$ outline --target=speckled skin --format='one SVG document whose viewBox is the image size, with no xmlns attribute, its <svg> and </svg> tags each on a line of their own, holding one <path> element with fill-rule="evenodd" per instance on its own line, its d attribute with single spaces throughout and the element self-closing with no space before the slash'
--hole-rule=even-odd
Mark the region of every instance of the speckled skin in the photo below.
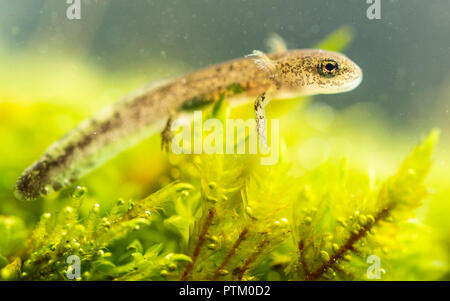
<svg viewBox="0 0 450 301">
<path fill-rule="evenodd" d="M 24 172 L 16 183 L 16 196 L 20 199 L 31 200 L 58 190 L 68 185 L 119 153 L 156 132 L 161 131 L 167 118 L 172 114 L 194 107 L 215 102 L 223 93 L 227 98 L 240 94 L 252 99 L 270 89 L 281 96 L 339 93 L 355 88 L 361 80 L 362 74 L 358 66 L 342 54 L 317 50 L 294 50 L 279 54 L 268 54 L 276 69 L 270 72 L 262 69 L 255 64 L 252 58 L 243 58 L 215 65 L 187 74 L 158 87 L 145 87 L 129 95 L 82 123 L 48 148 L 44 155 Z M 338 62 L 340 66 L 339 74 L 333 78 L 325 78 L 319 74 L 318 67 L 322 59 L 332 59 Z"/>
</svg>

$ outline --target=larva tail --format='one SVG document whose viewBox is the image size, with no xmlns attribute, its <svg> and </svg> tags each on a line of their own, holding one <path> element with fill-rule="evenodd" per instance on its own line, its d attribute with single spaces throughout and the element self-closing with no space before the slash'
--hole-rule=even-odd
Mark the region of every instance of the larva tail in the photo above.
<svg viewBox="0 0 450 301">
<path fill-rule="evenodd" d="M 163 126 L 165 117 L 163 112 L 157 112 L 153 109 L 155 102 L 152 92 L 156 87 L 152 85 L 143 88 L 127 96 L 116 104 L 108 107 L 90 119 L 86 120 L 49 147 L 42 157 L 22 173 L 15 186 L 15 194 L 18 199 L 25 200 L 32 200 L 41 196 L 45 196 L 72 183 L 119 153 L 160 130 Z"/>
</svg>

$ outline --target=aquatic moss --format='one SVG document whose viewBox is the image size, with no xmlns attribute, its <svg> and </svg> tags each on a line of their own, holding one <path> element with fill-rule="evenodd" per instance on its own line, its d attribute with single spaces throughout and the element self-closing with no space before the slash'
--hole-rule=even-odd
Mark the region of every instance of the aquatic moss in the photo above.
<svg viewBox="0 0 450 301">
<path fill-rule="evenodd" d="M 305 111 L 289 108 L 292 114 L 283 119 L 291 123 L 283 133 L 281 161 L 274 166 L 260 166 L 258 156 L 238 155 L 160 155 L 158 140 L 153 139 L 130 154 L 113 161 L 114 169 L 108 166 L 74 186 L 42 202 L 24 203 L 13 201 L 11 190 L 23 164 L 34 159 L 45 146 L 76 124 L 81 117 L 47 104 L 40 104 L 28 107 L 7 103 L 2 105 L 2 129 L 8 129 L 14 125 L 15 132 L 3 138 L 9 149 L 23 151 L 3 152 L 0 184 L 1 210 L 9 214 L 0 217 L 0 279 L 5 280 L 67 280 L 73 268 L 67 260 L 74 255 L 80 257 L 80 280 L 367 280 L 374 258 L 380 258 L 380 280 L 431 280 L 448 278 L 448 263 L 442 261 L 442 245 L 431 241 L 430 229 L 415 218 L 416 208 L 430 196 L 424 181 L 430 169 L 432 152 L 439 134 L 435 130 L 407 157 L 392 176 L 377 175 L 361 161 L 366 158 L 335 148 L 326 160 L 316 160 L 316 156 L 299 157 L 300 146 L 319 136 L 308 124 Z M 345 46 L 346 30 L 338 30 L 322 48 L 337 50 Z M 222 96 L 211 111 L 210 116 L 224 118 L 227 101 Z M 349 126 L 336 125 L 355 141 L 358 132 L 355 119 L 350 118 Z M 364 134 L 376 141 L 378 137 L 366 118 Z M 61 115 L 74 117 L 61 128 Z M 313 142 L 310 153 L 317 154 L 321 145 Z M 36 116 L 47 116 L 44 123 L 36 123 Z M 378 160 L 393 159 L 377 153 Z M 147 191 L 157 191 L 144 198 L 139 198 Z M 253 113 L 250 107 L 245 109 L 252 119 Z M 29 120 L 33 126 L 23 124 L 21 120 Z M 41 212 L 39 222 L 33 219 Z M 445 191 L 439 197 L 446 200 Z M 276 114 L 269 110 L 269 118 Z M 125 194 L 126 199 L 116 199 Z M 392 144 L 384 143 L 388 149 Z"/>
<path fill-rule="evenodd" d="M 433 131 L 403 162 L 397 172 L 378 185 L 373 186 L 368 176 L 349 168 L 345 161 L 328 161 L 300 176 L 291 174 L 292 165 L 282 161 L 272 166 L 255 165 L 251 156 L 211 155 L 185 155 L 177 164 L 181 173 L 178 181 L 167 185 L 145 199 L 133 201 L 118 200 L 107 213 L 101 211 L 99 204 L 94 204 L 84 217 L 79 208 L 89 191 L 84 187 L 76 187 L 71 195 L 66 196 L 68 205 L 57 211 L 44 213 L 30 235 L 26 246 L 18 251 L 16 245 L 24 231 L 20 221 L 2 218 L 0 231 L 11 233 L 2 242 L 2 262 L 1 278 L 7 280 L 67 280 L 68 256 L 75 255 L 81 259 L 81 280 L 331 280 L 367 279 L 367 256 L 374 255 L 381 257 L 382 274 L 394 273 L 388 270 L 390 251 L 400 247 L 395 239 L 405 219 L 411 218 L 415 209 L 428 194 L 423 182 L 430 169 L 432 150 L 438 138 L 438 131 Z M 18 231 L 9 231 L 10 227 L 19 227 Z"/>
</svg>

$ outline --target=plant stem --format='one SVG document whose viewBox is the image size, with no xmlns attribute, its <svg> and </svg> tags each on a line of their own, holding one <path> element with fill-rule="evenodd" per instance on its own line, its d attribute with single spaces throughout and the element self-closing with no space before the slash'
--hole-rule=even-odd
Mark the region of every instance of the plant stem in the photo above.
<svg viewBox="0 0 450 301">
<path fill-rule="evenodd" d="M 229 251 L 227 255 L 220 265 L 216 270 L 212 279 L 213 281 L 217 279 L 219 277 L 220 273 L 220 272 L 223 268 L 229 261 L 234 254 L 241 243 L 244 239 L 247 233 L 248 233 L 248 229 L 246 226 L 241 232 L 238 238 L 232 247 Z"/>
<path fill-rule="evenodd" d="M 255 260 L 262 251 L 265 246 L 269 243 L 269 239 L 265 238 L 258 244 L 258 245 L 255 251 L 248 257 L 240 271 L 239 270 L 238 280 L 241 281 L 250 264 Z"/>
<path fill-rule="evenodd" d="M 299 255 L 299 261 L 307 277 L 310 275 L 310 272 L 304 257 L 304 241 L 302 240 L 301 239 L 298 245 Z"/>
<path fill-rule="evenodd" d="M 206 236 L 206 235 L 214 217 L 215 213 L 215 208 L 210 208 L 205 223 L 202 228 L 199 238 L 196 244 L 192 258 L 192 262 L 188 264 L 185 270 L 181 279 L 182 280 L 186 280 L 193 268 L 197 260 L 202 246 L 205 240 Z"/>
<path fill-rule="evenodd" d="M 367 234 L 367 232 L 371 230 L 375 224 L 376 224 L 381 220 L 387 217 L 392 208 L 393 207 L 389 207 L 382 210 L 376 215 L 375 220 L 372 224 L 367 224 L 363 227 L 356 233 L 352 234 L 347 240 L 330 258 L 330 259 L 321 266 L 313 273 L 306 277 L 305 281 L 311 281 L 316 279 L 324 274 L 327 270 L 335 265 L 338 259 L 342 258 L 347 251 L 354 249 L 354 244 Z"/>
</svg>

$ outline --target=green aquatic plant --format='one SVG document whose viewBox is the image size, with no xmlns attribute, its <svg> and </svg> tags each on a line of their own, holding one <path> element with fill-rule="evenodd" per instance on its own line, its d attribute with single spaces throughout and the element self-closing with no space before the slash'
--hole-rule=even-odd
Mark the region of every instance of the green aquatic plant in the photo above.
<svg viewBox="0 0 450 301">
<path fill-rule="evenodd" d="M 370 265 L 366 261 L 369 256 L 377 255 L 381 262 L 380 274 L 387 279 L 394 277 L 395 271 L 390 269 L 390 261 L 403 247 L 397 237 L 405 232 L 405 222 L 413 217 L 414 210 L 429 193 L 423 183 L 430 169 L 432 150 L 438 138 L 438 131 L 433 131 L 404 161 L 396 173 L 381 183 L 375 183 L 369 174 L 349 168 L 346 160 L 330 160 L 300 175 L 294 173 L 295 166 L 283 160 L 272 166 L 261 166 L 251 155 L 183 155 L 175 164 L 179 171 L 178 179 L 142 200 L 119 200 L 105 213 L 97 202 L 84 214 L 80 210 L 89 193 L 84 186 L 77 186 L 70 195 L 60 196 L 67 205 L 53 212 L 44 213 L 36 227 L 30 233 L 26 245 L 19 247 L 26 233 L 23 223 L 19 218 L 4 218 L 0 221 L 2 280 L 64 280 L 72 271 L 68 257 L 74 255 L 80 258 L 80 280 L 342 280 L 367 279 Z"/>
<path fill-rule="evenodd" d="M 356 126 L 371 108 L 350 113 L 345 111 L 335 113 L 334 128 L 328 128 L 333 111 L 324 106 L 309 111 L 305 109 L 306 99 L 296 108 L 297 100 L 274 103 L 270 118 L 282 116 L 280 135 L 280 160 L 276 165 L 262 166 L 259 155 L 165 155 L 161 153 L 158 137 L 152 138 L 61 193 L 35 202 L 18 202 L 12 198 L 12 189 L 17 176 L 46 146 L 91 112 L 83 112 L 83 106 L 72 108 L 45 103 L 25 104 L 10 102 L 0 103 L 0 131 L 9 134 L 1 138 L 8 147 L 0 149 L 0 211 L 0 280 L 321 280 L 432 280 L 448 278 L 448 230 L 443 229 L 444 243 L 439 241 L 438 227 L 429 228 L 421 211 L 430 203 L 442 209 L 448 194 L 442 180 L 447 174 L 434 174 L 433 182 L 425 184 L 425 179 L 430 170 L 432 153 L 439 136 L 436 129 L 405 159 L 395 173 L 388 169 L 398 161 L 393 151 L 388 155 L 381 153 L 380 147 L 394 150 L 395 144 L 378 131 L 382 119 L 364 118 L 364 133 Z M 217 118 L 254 118 L 251 107 L 237 108 L 234 115 L 223 97 L 205 114 Z M 322 48 L 340 50 L 347 45 L 352 35 L 350 28 L 342 27 L 318 45 Z M 370 165 L 364 147 L 376 149 Z M 346 143 L 349 138 L 357 146 L 350 152 Z M 437 195 L 426 188 L 441 185 Z M 39 116 L 46 116 L 45 123 L 39 122 Z M 78 269 L 73 256 L 80 259 Z M 235 143 L 249 143 L 244 139 Z"/>
</svg>

